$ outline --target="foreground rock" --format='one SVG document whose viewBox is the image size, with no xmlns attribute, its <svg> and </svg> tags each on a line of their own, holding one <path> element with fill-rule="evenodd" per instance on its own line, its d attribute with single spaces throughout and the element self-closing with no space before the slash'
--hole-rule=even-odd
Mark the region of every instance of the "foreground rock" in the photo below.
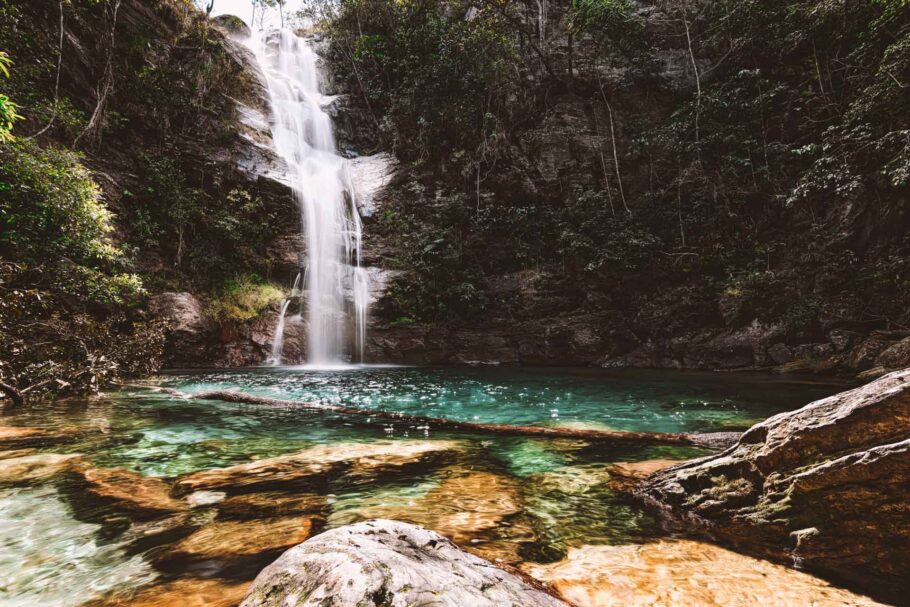
<svg viewBox="0 0 910 607">
<path fill-rule="evenodd" d="M 884 597 L 897 597 L 910 591 L 910 369 L 893 373 L 867 385 L 810 404 L 797 411 L 777 415 L 747 430 L 737 445 L 720 454 L 663 470 L 650 477 L 637 492 L 647 503 L 693 523 L 717 537 L 743 548 L 859 585 Z"/>
<path fill-rule="evenodd" d="M 528 584 L 515 575 L 501 570 L 484 560 L 464 552 L 439 534 L 410 524 L 385 520 L 373 520 L 326 532 L 290 550 L 261 572 L 240 607 L 275 607 L 291 605 L 298 607 L 357 607 L 361 605 L 382 605 L 390 607 L 404 607 L 410 605 L 431 605 L 443 607 L 566 607 L 565 603 Z"/>
<path fill-rule="evenodd" d="M 813 576 L 762 560 L 749 557 L 709 544 L 691 541 L 661 541 L 651 544 L 615 546 L 585 546 L 571 549 L 563 561 L 546 565 L 526 565 L 523 569 L 536 578 L 550 584 L 565 598 L 579 607 L 723 607 L 765 605 L 780 607 L 802 607 L 809 605 L 816 607 L 872 607 L 880 604 L 851 592 L 834 587 Z"/>
<path fill-rule="evenodd" d="M 437 459 L 455 450 L 459 444 L 453 441 L 409 441 L 399 440 L 368 443 L 354 443 L 317 446 L 289 455 L 266 459 L 221 469 L 198 472 L 181 478 L 175 483 L 179 492 L 188 493 L 203 490 L 224 490 L 236 492 L 248 491 L 255 487 L 304 482 L 310 479 L 350 473 L 379 473 Z"/>
</svg>

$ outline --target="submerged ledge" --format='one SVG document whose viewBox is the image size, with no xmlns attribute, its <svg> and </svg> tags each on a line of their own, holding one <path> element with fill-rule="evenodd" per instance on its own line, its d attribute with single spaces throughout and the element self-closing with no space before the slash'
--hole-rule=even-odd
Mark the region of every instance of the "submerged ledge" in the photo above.
<svg viewBox="0 0 910 607">
<path fill-rule="evenodd" d="M 322 411 L 393 421 L 446 430 L 514 436 L 529 436 L 545 438 L 572 439 L 610 443 L 652 443 L 695 446 L 711 449 L 722 449 L 732 446 L 739 440 L 741 433 L 731 432 L 697 433 L 693 434 L 634 431 L 604 430 L 524 425 L 492 424 L 460 421 L 451 419 L 412 415 L 396 412 L 355 408 L 341 405 L 330 405 L 305 401 L 279 399 L 249 394 L 233 390 L 216 390 L 190 394 L 169 388 L 142 386 L 135 386 L 167 393 L 179 397 L 200 400 L 218 400 L 227 402 Z"/>
</svg>

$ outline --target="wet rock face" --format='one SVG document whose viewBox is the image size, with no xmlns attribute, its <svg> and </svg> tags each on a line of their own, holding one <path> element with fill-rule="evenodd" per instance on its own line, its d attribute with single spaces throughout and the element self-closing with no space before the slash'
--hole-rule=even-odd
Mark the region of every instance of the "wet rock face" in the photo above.
<svg viewBox="0 0 910 607">
<path fill-rule="evenodd" d="M 890 374 L 864 386 L 810 404 L 800 410 L 776 415 L 746 431 L 737 445 L 717 455 L 663 470 L 650 477 L 637 492 L 647 503 L 701 527 L 714 536 L 749 550 L 852 583 L 888 598 L 910 591 L 910 390 L 910 369 Z"/>
<path fill-rule="evenodd" d="M 329 531 L 291 549 L 258 575 L 240 607 L 276 607 L 290 605 L 301 607 L 354 607 L 362 605 L 385 605 L 391 607 L 403 607 L 407 605 L 429 605 L 456 607 L 565 607 L 565 603 L 531 586 L 515 575 L 500 570 L 487 561 L 464 552 L 439 534 L 410 524 L 386 520 L 373 520 Z"/>
<path fill-rule="evenodd" d="M 207 322 L 202 304 L 195 296 L 187 292 L 165 292 L 152 297 L 149 303 L 149 310 L 152 315 L 167 321 L 169 328 L 166 345 L 166 355 L 170 358 L 175 358 L 181 361 L 205 360 L 209 356 L 206 350 L 207 334 L 211 327 Z"/>
</svg>

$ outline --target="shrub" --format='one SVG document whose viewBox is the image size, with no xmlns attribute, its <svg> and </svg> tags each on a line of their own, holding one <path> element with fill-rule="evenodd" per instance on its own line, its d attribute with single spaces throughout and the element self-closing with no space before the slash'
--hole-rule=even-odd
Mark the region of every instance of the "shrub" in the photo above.
<svg viewBox="0 0 910 607">
<path fill-rule="evenodd" d="M 222 321 L 244 321 L 255 317 L 272 303 L 282 300 L 285 296 L 282 290 L 272 284 L 262 282 L 256 275 L 242 275 L 226 282 L 213 296 L 208 308 L 208 314 Z"/>
</svg>

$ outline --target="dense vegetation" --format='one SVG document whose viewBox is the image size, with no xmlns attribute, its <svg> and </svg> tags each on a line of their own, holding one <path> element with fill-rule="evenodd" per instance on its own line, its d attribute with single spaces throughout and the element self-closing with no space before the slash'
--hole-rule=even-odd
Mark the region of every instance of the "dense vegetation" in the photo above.
<svg viewBox="0 0 910 607">
<path fill-rule="evenodd" d="M 344 2 L 328 18 L 337 68 L 376 119 L 384 142 L 411 164 L 411 179 L 377 229 L 411 235 L 399 267 L 412 270 L 394 286 L 398 303 L 390 317 L 438 322 L 517 313 L 509 301 L 499 301 L 484 279 L 508 271 L 535 270 L 555 289 L 562 283 L 580 292 L 580 298 L 629 311 L 645 326 L 660 325 L 670 334 L 680 322 L 717 322 L 717 300 L 735 300 L 740 319 L 784 323 L 796 338 L 812 337 L 829 319 L 852 320 L 867 326 L 906 327 L 910 286 L 907 198 L 910 170 L 910 9 L 903 0 L 844 2 L 825 0 L 693 0 L 636 4 L 623 0 L 579 0 L 569 3 L 468 0 L 423 1 L 355 0 Z M 533 138 L 544 134 L 567 104 L 576 104 L 596 126 L 588 149 L 574 152 L 574 170 L 554 187 L 541 181 Z"/>
<path fill-rule="evenodd" d="M 673 336 L 693 327 L 777 324 L 795 344 L 819 339 L 834 322 L 865 328 L 906 328 L 910 322 L 910 217 L 910 8 L 905 0 L 656 0 L 637 4 L 627 0 L 346 0 L 311 3 L 303 13 L 329 39 L 328 56 L 340 88 L 351 91 L 370 126 L 372 147 L 393 150 L 405 167 L 366 234 L 387 241 L 385 266 L 402 269 L 379 313 L 392 323 L 468 324 L 488 317 L 513 320 L 580 310 L 612 310 L 624 315 L 638 336 Z M 268 253 L 277 225 L 297 221 L 285 192 L 270 191 L 238 173 L 229 155 L 238 130 L 233 101 L 256 95 L 248 73 L 221 33 L 187 0 L 98 0 L 82 3 L 43 1 L 0 4 L 0 381 L 29 394 L 94 388 L 119 374 L 154 370 L 159 361 L 163 328 L 145 315 L 147 297 L 162 290 L 186 290 L 208 296 L 207 315 L 223 323 L 254 318 L 277 300 Z M 560 304 L 535 306 L 528 293 L 557 293 Z M 504 276 L 520 276 L 526 289 L 503 289 Z M 282 3 L 258 2 L 260 12 Z"/>
<path fill-rule="evenodd" d="M 223 38 L 187 0 L 168 0 L 146 3 L 100 0 L 88 3 L 42 2 L 0 3 L 0 140 L 0 260 L 0 376 L 27 396 L 93 389 L 125 373 L 152 373 L 160 363 L 164 327 L 145 318 L 144 304 L 149 293 L 164 288 L 190 289 L 219 295 L 230 291 L 237 278 L 259 284 L 268 271 L 263 252 L 270 222 L 283 210 L 267 207 L 261 196 L 233 172 L 233 165 L 218 157 L 236 136 L 233 103 L 224 92 L 240 95 L 248 88 L 246 71 L 230 53 Z"/>
</svg>

